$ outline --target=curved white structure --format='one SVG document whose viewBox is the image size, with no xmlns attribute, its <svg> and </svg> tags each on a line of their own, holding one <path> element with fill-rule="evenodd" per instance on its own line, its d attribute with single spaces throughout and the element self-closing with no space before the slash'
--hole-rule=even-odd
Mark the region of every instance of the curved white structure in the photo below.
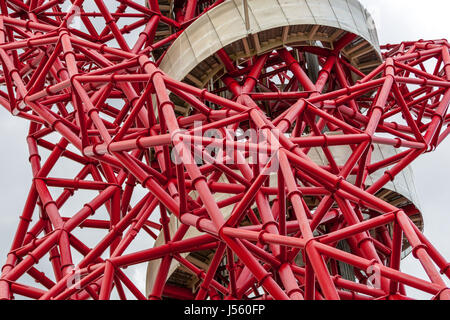
<svg viewBox="0 0 450 320">
<path fill-rule="evenodd" d="M 356 66 L 363 71 L 372 69 L 381 62 L 378 38 L 372 17 L 357 0 L 248 0 L 248 21 L 245 13 L 243 0 L 228 0 L 200 17 L 181 34 L 171 46 L 160 64 L 160 68 L 175 79 L 180 80 L 184 79 L 198 86 L 202 86 L 215 74 L 219 72 L 223 67 L 219 59 L 214 58 L 214 54 L 223 47 L 233 60 L 243 57 L 247 57 L 261 54 L 279 47 L 292 45 L 299 46 L 308 46 L 317 43 L 326 48 L 332 49 L 334 42 L 348 32 L 356 34 L 358 37 L 344 48 L 344 55 Z"/>
</svg>

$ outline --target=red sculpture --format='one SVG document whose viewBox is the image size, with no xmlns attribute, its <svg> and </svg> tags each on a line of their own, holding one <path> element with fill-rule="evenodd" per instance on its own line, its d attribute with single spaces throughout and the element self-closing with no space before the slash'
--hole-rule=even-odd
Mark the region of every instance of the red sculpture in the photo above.
<svg viewBox="0 0 450 320">
<path fill-rule="evenodd" d="M 110 1 L 94 0 L 93 9 L 85 9 L 82 0 L 75 0 L 67 12 L 61 9 L 59 0 L 1 0 L 0 41 L 1 79 L 0 104 L 14 115 L 29 121 L 28 143 L 33 180 L 0 280 L 0 299 L 24 296 L 37 299 L 110 299 L 112 292 L 122 299 L 409 299 L 404 286 L 413 287 L 438 299 L 450 299 L 450 291 L 443 279 L 450 276 L 449 263 L 421 233 L 421 215 L 411 200 L 388 187 L 417 157 L 436 148 L 450 134 L 450 45 L 446 40 L 409 42 L 381 47 L 382 59 L 371 51 L 373 65 L 347 58 L 367 44 L 351 31 L 338 33 L 330 46 L 295 42 L 260 53 L 251 39 L 249 55 L 240 56 L 227 47 L 210 53 L 221 66 L 204 81 L 190 77 L 177 80 L 159 68 L 171 46 L 198 19 L 218 7 L 224 1 L 150 1 L 148 7 L 131 0 Z M 419 260 L 430 280 L 423 280 L 400 271 L 400 259 L 409 250 Z M 140 290 L 123 269 L 138 264 L 148 265 L 147 293 Z M 138 234 L 148 236 L 148 246 L 135 250 L 131 245 Z M 76 235 L 79 230 L 100 229 L 89 237 L 90 245 Z M 52 168 L 66 162 L 66 177 L 53 177 Z M 49 259 L 54 272 L 42 272 L 37 265 L 41 259 Z M 21 281 L 26 273 L 38 282 L 34 285 Z M 387 148 L 393 152 L 379 159 L 377 155 Z M 88 203 L 80 203 L 80 193 L 90 197 Z M 330 32 L 324 26 L 313 34 Z M 125 35 L 142 29 L 135 38 Z M 92 21 L 102 21 L 101 28 Z"/>
</svg>

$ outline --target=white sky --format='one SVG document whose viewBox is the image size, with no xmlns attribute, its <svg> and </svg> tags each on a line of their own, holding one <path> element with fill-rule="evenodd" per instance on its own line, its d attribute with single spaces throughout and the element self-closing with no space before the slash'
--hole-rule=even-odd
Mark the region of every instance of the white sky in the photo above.
<svg viewBox="0 0 450 320">
<path fill-rule="evenodd" d="M 3 265 L 10 247 L 17 223 L 28 192 L 31 180 L 31 172 L 28 161 L 28 153 L 25 139 L 28 129 L 28 123 L 23 120 L 14 118 L 1 107 L 0 114 L 0 126 L 2 133 L 0 137 L 0 149 L 2 153 L 0 160 L 0 264 Z M 426 1 L 410 0 L 360 0 L 372 14 L 377 24 L 381 44 L 390 43 L 396 43 L 406 40 L 450 38 L 450 24 L 448 16 L 450 9 L 450 0 L 430 0 Z M 433 153 L 425 155 L 414 164 L 414 170 L 416 186 L 425 220 L 425 234 L 448 260 L 450 257 L 449 235 L 450 213 L 448 202 L 450 196 L 450 189 L 448 185 L 450 178 L 450 137 Z M 428 279 L 414 258 L 410 256 L 402 262 L 403 270 L 416 276 Z M 408 291 L 419 298 L 430 298 L 425 295 L 418 294 L 413 290 Z M 142 275 L 143 270 L 135 271 Z"/>
</svg>

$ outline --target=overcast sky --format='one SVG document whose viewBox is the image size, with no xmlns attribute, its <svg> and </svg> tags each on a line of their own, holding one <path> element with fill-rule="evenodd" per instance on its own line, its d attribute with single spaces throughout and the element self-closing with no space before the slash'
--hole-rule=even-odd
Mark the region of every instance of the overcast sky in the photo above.
<svg viewBox="0 0 450 320">
<path fill-rule="evenodd" d="M 26 121 L 14 118 L 1 107 L 0 114 L 0 126 L 2 134 L 0 136 L 0 201 L 1 205 L 0 222 L 0 265 L 4 263 L 28 192 L 31 181 L 31 171 L 28 161 L 28 153 L 25 139 L 28 128 Z M 450 38 L 450 23 L 447 16 L 450 11 L 450 0 L 430 0 L 426 1 L 410 0 L 361 0 L 375 18 L 379 34 L 380 43 L 396 43 L 406 40 Z M 449 236 L 450 212 L 448 201 L 450 194 L 448 183 L 450 179 L 450 139 L 446 140 L 438 150 L 422 157 L 413 165 L 417 192 L 420 199 L 420 206 L 423 212 L 425 221 L 425 234 L 448 260 L 450 256 Z M 428 280 L 418 263 L 410 256 L 401 263 L 404 271 Z M 145 270 L 140 269 L 135 272 L 135 277 L 144 277 Z M 411 290 L 410 293 L 420 298 L 429 298 Z M 141 289 L 144 280 L 139 279 Z"/>
</svg>

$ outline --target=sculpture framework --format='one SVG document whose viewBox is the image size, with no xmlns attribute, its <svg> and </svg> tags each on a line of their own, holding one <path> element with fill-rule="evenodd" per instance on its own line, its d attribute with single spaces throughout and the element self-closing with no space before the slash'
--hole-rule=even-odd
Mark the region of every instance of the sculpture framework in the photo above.
<svg viewBox="0 0 450 320">
<path fill-rule="evenodd" d="M 10 299 L 22 296 L 37 299 L 109 299 L 113 293 L 120 298 L 155 299 L 409 299 L 405 287 L 412 287 L 438 299 L 450 299 L 450 292 L 445 282 L 450 276 L 449 263 L 423 235 L 423 219 L 409 181 L 408 166 L 420 156 L 435 149 L 450 133 L 448 108 L 450 100 L 450 46 L 446 40 L 421 41 L 379 46 L 372 19 L 357 1 L 268 1 L 141 1 L 74 0 L 68 11 L 61 10 L 62 1 L 0 1 L 0 44 L 1 76 L 0 104 L 14 115 L 30 122 L 27 143 L 33 179 L 0 280 L 0 299 Z M 401 257 L 412 253 L 430 278 L 426 281 L 400 271 Z M 146 293 L 141 291 L 123 269 L 142 263 L 148 269 Z M 134 250 L 132 245 L 137 235 L 148 237 L 147 247 Z M 49 259 L 52 268 L 43 272 L 38 268 L 40 259 Z M 80 230 L 103 230 L 92 234 L 83 241 Z M 53 176 L 57 166 L 65 167 L 65 177 Z M 36 280 L 36 284 L 24 283 L 25 274 Z"/>
</svg>

